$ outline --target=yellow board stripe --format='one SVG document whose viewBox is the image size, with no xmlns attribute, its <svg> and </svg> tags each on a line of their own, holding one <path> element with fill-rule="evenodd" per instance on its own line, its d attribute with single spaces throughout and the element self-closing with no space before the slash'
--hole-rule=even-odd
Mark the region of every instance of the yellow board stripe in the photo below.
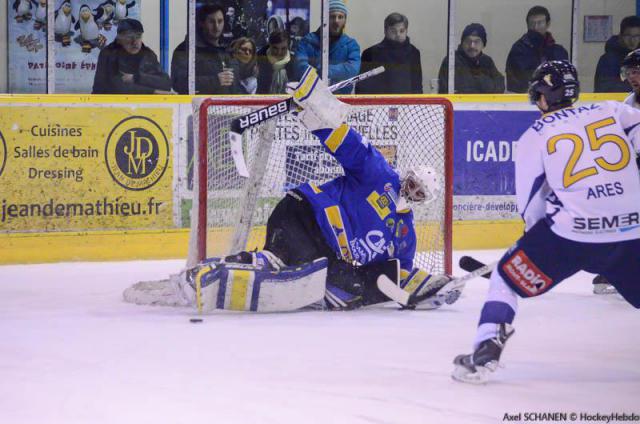
<svg viewBox="0 0 640 424">
<path fill-rule="evenodd" d="M 334 130 L 327 139 L 324 143 L 331 152 L 335 153 L 342 143 L 348 134 L 349 128 L 348 124 L 343 124 Z"/>
<path fill-rule="evenodd" d="M 352 261 L 353 259 L 349 246 L 346 232 L 344 227 L 344 223 L 338 206 L 332 206 L 325 209 L 325 213 L 330 224 L 331 225 L 338 244 L 340 248 L 342 260 Z"/>
<path fill-rule="evenodd" d="M 245 270 L 235 270 L 229 272 L 229 281 L 232 285 L 230 296 L 229 309 L 239 311 L 247 310 L 246 305 L 249 285 L 253 272 Z"/>
</svg>

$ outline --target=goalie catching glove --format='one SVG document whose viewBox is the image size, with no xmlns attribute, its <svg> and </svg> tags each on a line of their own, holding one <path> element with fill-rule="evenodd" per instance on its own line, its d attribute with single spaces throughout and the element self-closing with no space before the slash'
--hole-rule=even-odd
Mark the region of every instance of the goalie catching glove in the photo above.
<svg viewBox="0 0 640 424">
<path fill-rule="evenodd" d="M 332 129 L 337 128 L 344 122 L 349 113 L 349 106 L 336 98 L 331 92 L 325 81 L 320 78 L 315 68 L 309 66 L 306 70 L 297 86 L 294 90 L 288 90 L 292 96 L 293 100 L 301 110 L 298 113 L 299 120 L 311 131 L 328 128 Z"/>
</svg>

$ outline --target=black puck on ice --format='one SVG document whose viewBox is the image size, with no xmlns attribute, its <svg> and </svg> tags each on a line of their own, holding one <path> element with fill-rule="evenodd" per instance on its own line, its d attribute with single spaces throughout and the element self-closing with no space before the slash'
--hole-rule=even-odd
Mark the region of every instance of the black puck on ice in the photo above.
<svg viewBox="0 0 640 424">
<path fill-rule="evenodd" d="M 190 321 L 192 323 L 202 323 L 203 321 L 203 319 L 199 318 L 191 318 Z"/>
</svg>

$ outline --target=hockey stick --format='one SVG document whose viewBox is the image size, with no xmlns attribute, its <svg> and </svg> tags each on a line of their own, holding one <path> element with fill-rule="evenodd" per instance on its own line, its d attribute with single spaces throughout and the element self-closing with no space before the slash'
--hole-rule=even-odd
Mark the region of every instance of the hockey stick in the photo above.
<svg viewBox="0 0 640 424">
<path fill-rule="evenodd" d="M 289 112 L 294 104 L 292 96 L 286 99 L 278 102 L 232 120 L 230 125 L 229 136 L 230 151 L 239 175 L 245 178 L 249 178 L 249 173 L 243 153 L 242 144 L 242 135 L 246 129 L 255 126 L 280 115 Z M 362 81 L 385 71 L 385 67 L 381 66 L 371 70 L 335 84 L 328 88 L 333 92 L 343 88 L 348 85 Z"/>
<path fill-rule="evenodd" d="M 411 294 L 400 287 L 385 275 L 380 275 L 377 280 L 377 285 L 379 290 L 392 300 L 403 306 L 415 305 L 428 298 L 435 295 L 432 293 L 427 293 L 417 296 Z M 461 277 L 453 279 L 440 289 L 439 291 L 446 289 L 449 291 L 457 289 L 461 291 L 469 280 L 473 279 L 486 273 L 490 273 L 497 262 L 485 265 Z"/>
<path fill-rule="evenodd" d="M 288 98 L 235 119 L 231 123 L 231 131 L 237 134 L 242 134 L 247 129 L 257 125 L 265 121 L 290 111 L 293 103 L 293 97 Z M 354 83 L 356 83 L 377 75 L 385 71 L 385 67 L 381 66 L 353 77 L 337 83 L 329 87 L 330 91 L 334 92 Z"/>
<path fill-rule="evenodd" d="M 465 256 L 460 257 L 459 264 L 460 268 L 468 272 L 473 272 L 481 267 L 485 266 L 485 264 L 470 256 Z M 488 272 L 484 274 L 481 276 L 488 279 L 491 275 L 491 272 Z"/>
</svg>

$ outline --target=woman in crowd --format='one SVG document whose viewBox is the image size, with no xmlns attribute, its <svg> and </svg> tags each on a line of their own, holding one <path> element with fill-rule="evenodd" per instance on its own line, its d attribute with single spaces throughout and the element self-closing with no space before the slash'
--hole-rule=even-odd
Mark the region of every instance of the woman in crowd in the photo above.
<svg viewBox="0 0 640 424">
<path fill-rule="evenodd" d="M 240 37 L 231 43 L 230 48 L 233 56 L 240 64 L 239 77 L 241 86 L 242 86 L 246 94 L 255 94 L 257 90 L 257 82 L 258 72 L 256 50 L 255 42 L 251 38 L 245 37 Z"/>
</svg>

